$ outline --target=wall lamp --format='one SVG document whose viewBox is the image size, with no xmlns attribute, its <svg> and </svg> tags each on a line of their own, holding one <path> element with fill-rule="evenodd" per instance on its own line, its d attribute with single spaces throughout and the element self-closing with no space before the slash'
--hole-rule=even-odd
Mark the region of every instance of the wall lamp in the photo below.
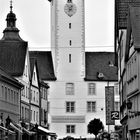
<svg viewBox="0 0 140 140">
<path fill-rule="evenodd" d="M 128 108 L 129 112 L 135 115 L 140 115 L 140 111 L 129 111 L 132 109 L 132 105 L 133 103 L 129 100 L 127 100 L 127 105 L 126 103 L 127 107 L 127 110 Z"/>
</svg>

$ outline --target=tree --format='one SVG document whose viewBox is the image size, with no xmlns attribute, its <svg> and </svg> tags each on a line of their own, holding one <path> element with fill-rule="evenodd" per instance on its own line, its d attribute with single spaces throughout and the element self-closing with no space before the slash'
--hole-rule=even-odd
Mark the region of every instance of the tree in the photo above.
<svg viewBox="0 0 140 140">
<path fill-rule="evenodd" d="M 96 119 L 95 117 L 95 119 L 90 121 L 88 125 L 88 131 L 90 134 L 94 134 L 96 139 L 97 139 L 97 136 L 100 130 L 103 130 L 104 128 L 102 121 L 99 120 L 101 119 Z"/>
</svg>

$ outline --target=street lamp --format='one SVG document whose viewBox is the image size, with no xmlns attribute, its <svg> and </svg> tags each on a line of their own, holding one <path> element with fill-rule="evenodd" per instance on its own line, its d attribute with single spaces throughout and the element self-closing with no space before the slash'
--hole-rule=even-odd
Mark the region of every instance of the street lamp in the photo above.
<svg viewBox="0 0 140 140">
<path fill-rule="evenodd" d="M 127 109 L 128 109 L 130 113 L 134 113 L 136 115 L 140 115 L 140 111 L 130 111 L 132 108 L 133 103 L 129 100 L 128 99 L 126 106 L 127 104 Z"/>
</svg>

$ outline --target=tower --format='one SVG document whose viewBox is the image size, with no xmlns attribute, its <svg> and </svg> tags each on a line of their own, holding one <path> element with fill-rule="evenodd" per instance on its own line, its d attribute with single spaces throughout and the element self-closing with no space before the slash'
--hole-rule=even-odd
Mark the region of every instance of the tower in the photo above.
<svg viewBox="0 0 140 140">
<path fill-rule="evenodd" d="M 77 109 L 78 106 L 81 106 L 83 100 L 78 100 L 80 97 L 85 98 L 81 87 L 85 77 L 85 37 L 84 4 L 84 0 L 49 0 L 51 3 L 51 49 L 54 67 L 55 74 L 57 81 L 49 83 L 50 89 L 49 99 L 50 105 L 49 121 L 50 122 L 50 130 L 52 130 L 58 134 L 58 137 L 66 137 L 66 130 L 69 135 L 69 126 L 74 135 L 79 137 L 81 132 L 83 133 L 86 132 L 85 127 L 81 130 L 83 123 L 85 126 L 85 117 L 83 111 Z M 81 108 L 85 105 L 84 103 Z M 70 104 L 70 109 L 69 107 Z"/>
<path fill-rule="evenodd" d="M 84 65 L 85 61 L 85 30 L 84 23 L 85 25 L 84 18 L 84 0 L 52 0 L 51 3 L 51 47 L 55 72 L 55 74 L 58 80 L 62 80 L 66 79 L 71 80 L 75 79 L 77 80 L 82 79 L 84 78 L 85 70 L 84 71 L 85 67 Z"/>
</svg>

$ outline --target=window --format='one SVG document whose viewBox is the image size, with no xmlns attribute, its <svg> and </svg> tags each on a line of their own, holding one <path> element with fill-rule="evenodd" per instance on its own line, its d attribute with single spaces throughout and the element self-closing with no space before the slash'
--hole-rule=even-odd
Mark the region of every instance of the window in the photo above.
<svg viewBox="0 0 140 140">
<path fill-rule="evenodd" d="M 10 101 L 10 89 L 8 87 L 7 99 L 9 103 Z"/>
<path fill-rule="evenodd" d="M 14 99 L 12 98 L 14 98 L 13 94 L 13 90 L 11 90 L 11 102 L 14 103 Z"/>
<path fill-rule="evenodd" d="M 75 133 L 75 125 L 66 125 L 66 133 Z"/>
<path fill-rule="evenodd" d="M 66 95 L 74 95 L 74 83 L 66 83 Z"/>
<path fill-rule="evenodd" d="M 44 121 L 48 120 L 47 119 L 47 112 L 48 111 L 44 110 Z"/>
<path fill-rule="evenodd" d="M 38 112 L 36 112 L 36 122 L 38 122 Z"/>
<path fill-rule="evenodd" d="M 27 96 L 28 92 L 27 87 L 26 88 L 26 98 L 28 98 L 28 94 Z"/>
<path fill-rule="evenodd" d="M 119 111 L 120 110 L 120 106 L 118 101 L 115 101 L 115 111 Z"/>
<path fill-rule="evenodd" d="M 118 84 L 117 82 L 115 85 L 114 83 L 114 91 L 115 95 L 119 95 Z"/>
<path fill-rule="evenodd" d="M 47 106 L 47 110 L 49 114 L 50 111 L 50 102 L 48 101 Z"/>
<path fill-rule="evenodd" d="M 22 105 L 22 118 L 24 118 L 24 107 Z"/>
<path fill-rule="evenodd" d="M 17 95 L 19 95 L 17 91 L 16 93 L 17 97 L 16 95 L 17 99 L 16 97 L 16 102 L 18 105 L 19 101 L 19 96 Z"/>
<path fill-rule="evenodd" d="M 4 100 L 4 88 L 2 84 L 2 97 Z"/>
<path fill-rule="evenodd" d="M 7 102 L 7 87 L 5 87 L 5 99 Z"/>
<path fill-rule="evenodd" d="M 72 41 L 70 39 L 69 43 L 70 47 L 72 45 Z"/>
<path fill-rule="evenodd" d="M 90 101 L 88 102 L 87 103 L 87 112 L 95 112 L 96 110 L 96 102 L 94 101 Z"/>
<path fill-rule="evenodd" d="M 35 71 L 33 75 L 34 80 L 35 82 Z"/>
<path fill-rule="evenodd" d="M 41 87 L 40 90 L 41 94 L 41 98 L 43 98 L 43 87 Z"/>
<path fill-rule="evenodd" d="M 71 23 L 69 23 L 69 29 L 71 29 Z"/>
<path fill-rule="evenodd" d="M 41 121 L 45 120 L 44 119 L 44 110 L 45 109 L 41 108 Z"/>
<path fill-rule="evenodd" d="M 35 92 L 34 90 L 34 96 L 33 94 L 34 98 L 33 96 L 33 101 L 35 101 Z"/>
<path fill-rule="evenodd" d="M 14 104 L 16 104 L 16 92 L 14 90 Z"/>
<path fill-rule="evenodd" d="M 96 87 L 95 83 L 89 83 L 88 87 L 89 85 L 89 93 L 88 91 L 89 95 L 95 95 L 95 85 Z"/>
<path fill-rule="evenodd" d="M 23 91 L 23 95 L 25 98 L 25 85 Z"/>
<path fill-rule="evenodd" d="M 35 110 L 34 112 L 34 122 L 35 120 Z"/>
<path fill-rule="evenodd" d="M 75 111 L 75 102 L 66 102 L 66 112 L 69 113 L 67 112 L 71 113 L 74 113 Z"/>
<path fill-rule="evenodd" d="M 33 118 L 31 117 L 33 117 L 32 113 L 32 109 L 30 113 L 31 115 L 30 117 L 32 121 Z"/>
<path fill-rule="evenodd" d="M 71 54 L 69 54 L 69 63 L 71 63 Z"/>
<path fill-rule="evenodd" d="M 36 101 L 38 104 L 39 100 L 38 102 L 39 99 L 38 92 L 36 92 L 36 96 L 37 96 Z"/>
</svg>

